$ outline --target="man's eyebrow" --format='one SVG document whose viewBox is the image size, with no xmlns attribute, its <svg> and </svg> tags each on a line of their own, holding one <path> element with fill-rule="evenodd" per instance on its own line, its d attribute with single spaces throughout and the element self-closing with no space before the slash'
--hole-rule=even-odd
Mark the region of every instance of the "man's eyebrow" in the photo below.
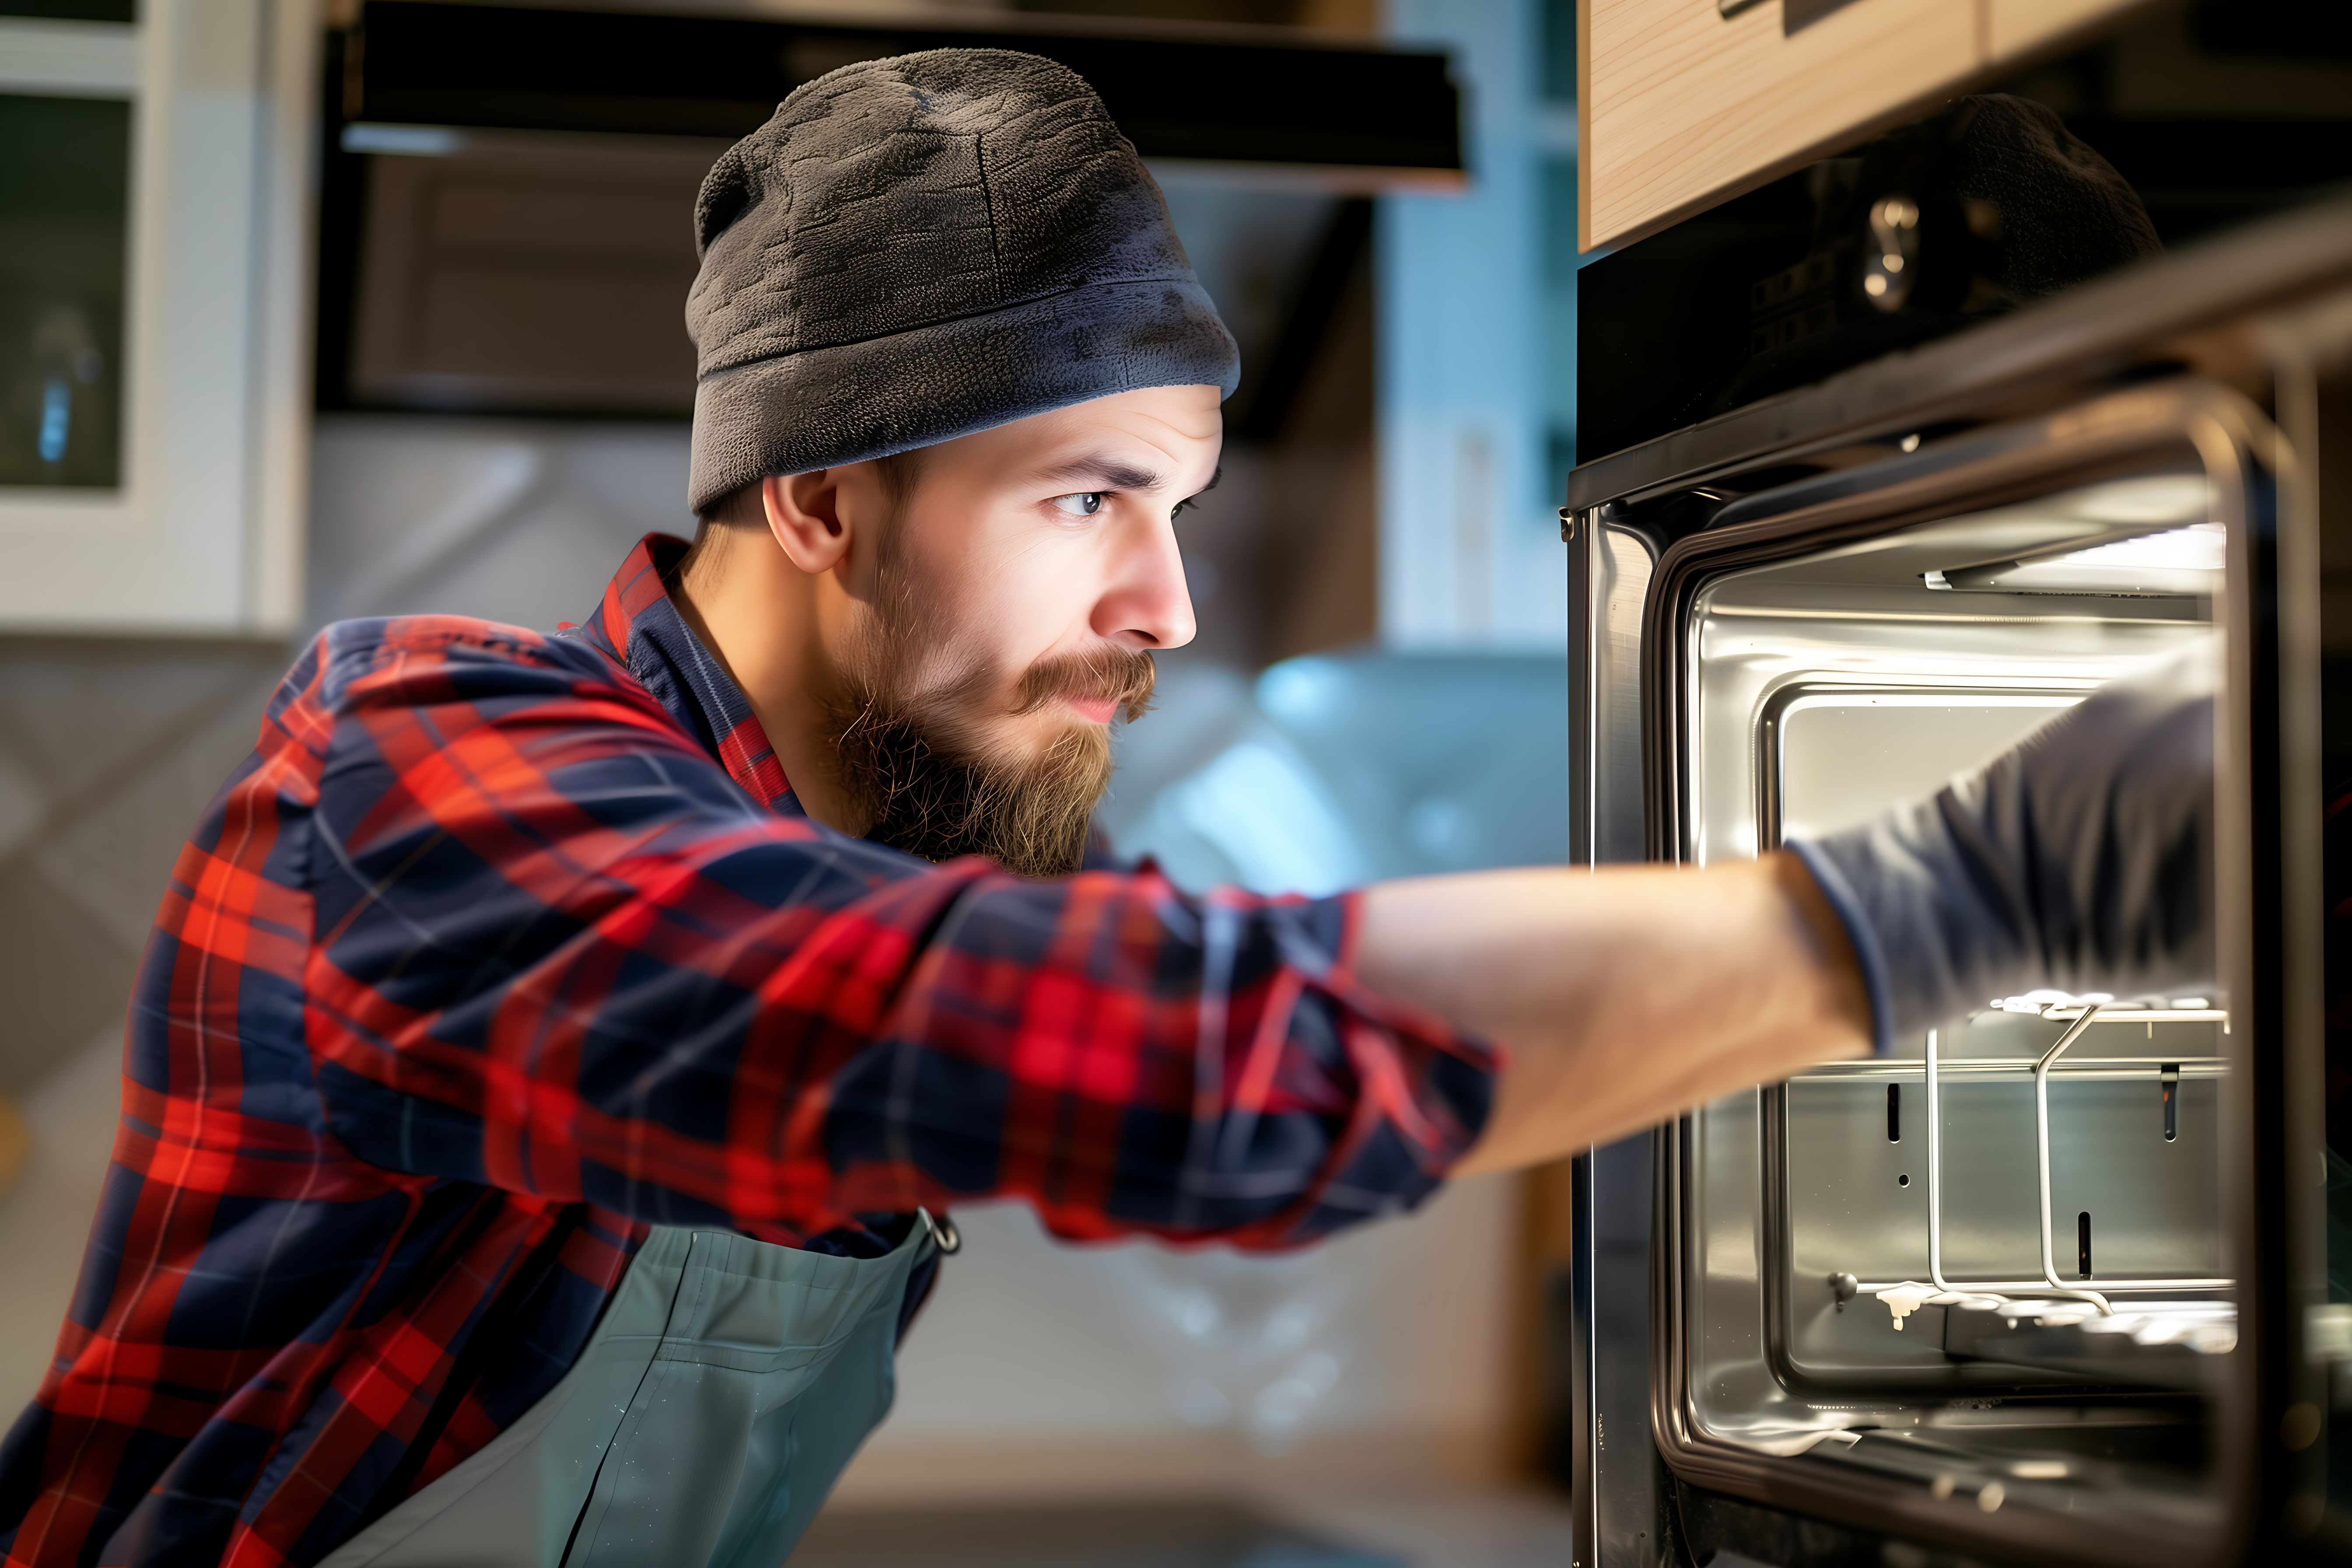
<svg viewBox="0 0 2352 1568">
<path fill-rule="evenodd" d="M 1036 479 L 1046 482 L 1094 481 L 1101 489 L 1108 490 L 1156 490 L 1165 486 L 1166 477 L 1107 456 L 1090 455 L 1040 470 Z"/>
</svg>

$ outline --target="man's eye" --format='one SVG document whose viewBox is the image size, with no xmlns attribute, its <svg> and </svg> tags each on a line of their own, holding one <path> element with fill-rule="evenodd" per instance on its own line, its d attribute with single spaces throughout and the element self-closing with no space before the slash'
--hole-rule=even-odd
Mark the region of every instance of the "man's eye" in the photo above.
<svg viewBox="0 0 2352 1568">
<path fill-rule="evenodd" d="M 1054 498 L 1051 504 L 1064 513 L 1076 517 L 1088 517 L 1097 514 L 1104 504 L 1104 492 L 1080 492 Z"/>
</svg>

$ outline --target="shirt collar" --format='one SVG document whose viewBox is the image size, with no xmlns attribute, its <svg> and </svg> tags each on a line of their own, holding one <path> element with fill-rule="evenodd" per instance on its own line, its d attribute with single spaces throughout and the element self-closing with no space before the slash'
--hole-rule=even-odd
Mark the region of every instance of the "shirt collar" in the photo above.
<svg viewBox="0 0 2352 1568">
<path fill-rule="evenodd" d="M 688 545 L 681 538 L 649 532 L 635 545 L 605 588 L 602 601 L 586 624 L 570 633 L 597 646 L 648 689 L 748 793 L 772 809 L 787 815 L 805 816 L 748 700 L 724 667 L 689 626 L 667 590 L 667 576 L 676 569 Z"/>
</svg>

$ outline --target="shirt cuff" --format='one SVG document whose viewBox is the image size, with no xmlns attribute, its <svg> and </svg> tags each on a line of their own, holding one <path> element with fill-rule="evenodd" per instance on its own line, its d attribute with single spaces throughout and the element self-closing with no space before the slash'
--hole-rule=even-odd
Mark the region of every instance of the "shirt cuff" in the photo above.
<svg viewBox="0 0 2352 1568">
<path fill-rule="evenodd" d="M 1890 981 L 1885 955 L 1871 925 L 1864 917 L 1858 895 L 1831 856 L 1816 841 L 1789 840 L 1781 845 L 1803 863 L 1846 931 L 1863 975 L 1872 1017 L 1873 1050 L 1874 1057 L 1885 1058 L 1894 1054 Z"/>
</svg>

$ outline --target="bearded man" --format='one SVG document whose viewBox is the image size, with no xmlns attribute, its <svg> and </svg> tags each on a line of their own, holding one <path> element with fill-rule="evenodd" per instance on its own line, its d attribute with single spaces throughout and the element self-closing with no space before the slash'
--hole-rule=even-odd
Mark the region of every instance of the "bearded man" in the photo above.
<svg viewBox="0 0 2352 1568">
<path fill-rule="evenodd" d="M 1797 851 L 1699 871 L 1533 869 L 1393 883 L 1319 900 L 1182 893 L 1149 870 L 1080 868 L 1114 716 L 1142 711 L 1155 654 L 1193 635 L 1173 524 L 1214 476 L 1236 355 L 1141 165 L 1082 80 L 1025 54 L 950 50 L 846 67 L 803 87 L 710 171 L 694 215 L 703 263 L 687 313 L 700 354 L 690 494 L 698 537 L 641 542 L 585 625 L 555 636 L 449 616 L 343 623 L 320 634 L 268 703 L 258 738 L 175 864 L 131 1002 L 114 1162 L 51 1372 L 0 1450 L 0 1536 L 9 1564 L 743 1564 L 781 1563 L 891 1396 L 894 1344 L 955 1238 L 941 1211 L 961 1199 L 1018 1195 L 1057 1234 L 1294 1247 L 1419 1203 L 1450 1173 L 1540 1162 L 2035 984 L 2182 984 L 2209 968 L 2210 707 L 2193 685 L 2109 690 L 1930 804 Z"/>
</svg>

